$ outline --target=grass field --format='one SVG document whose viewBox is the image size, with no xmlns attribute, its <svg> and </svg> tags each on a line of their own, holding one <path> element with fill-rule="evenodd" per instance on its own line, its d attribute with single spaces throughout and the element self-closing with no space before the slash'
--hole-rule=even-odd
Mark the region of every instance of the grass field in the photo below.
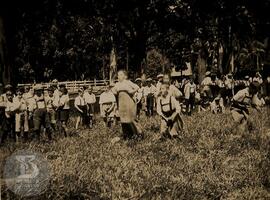
<svg viewBox="0 0 270 200">
<path fill-rule="evenodd" d="M 67 138 L 59 137 L 51 144 L 43 143 L 38 144 L 33 142 L 29 144 L 10 144 L 0 148 L 0 160 L 2 169 L 6 157 L 16 150 L 23 149 L 30 149 L 41 153 L 48 159 L 51 174 L 50 185 L 46 193 L 41 196 L 31 199 L 151 199 L 155 200 L 180 199 L 270 199 L 270 145 L 269 112 L 264 110 L 262 116 L 255 113 L 251 115 L 254 121 L 251 132 L 241 136 L 232 128 L 233 124 L 229 113 L 222 115 L 213 115 L 209 113 L 195 114 L 191 117 L 184 117 L 185 131 L 181 136 L 181 141 L 175 140 L 159 141 L 159 134 L 158 117 L 148 119 L 143 116 L 141 123 L 145 131 L 145 139 L 139 142 L 122 140 L 115 144 L 111 143 L 113 138 L 120 135 L 120 126 L 109 129 L 104 128 L 102 122 L 97 122 L 94 129 L 81 131 L 79 135 L 74 134 Z M 2 191 L 3 199 L 19 199 L 3 186 Z"/>
</svg>

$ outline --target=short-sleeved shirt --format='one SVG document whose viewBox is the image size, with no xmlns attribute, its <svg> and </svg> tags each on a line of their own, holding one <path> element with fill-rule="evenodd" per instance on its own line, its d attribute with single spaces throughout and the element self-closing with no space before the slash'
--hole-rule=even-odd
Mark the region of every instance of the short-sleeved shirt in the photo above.
<svg viewBox="0 0 270 200">
<path fill-rule="evenodd" d="M 70 109 L 70 101 L 69 96 L 67 93 L 66 95 L 62 95 L 60 98 L 60 102 L 59 100 L 60 104 L 61 107 L 62 105 L 64 110 Z"/>
<path fill-rule="evenodd" d="M 85 100 L 87 104 L 94 104 L 96 102 L 96 98 L 95 94 L 91 93 L 93 94 L 89 94 L 89 92 L 85 91 L 83 95 L 83 97 Z"/>
<path fill-rule="evenodd" d="M 102 104 L 115 103 L 116 101 L 115 95 L 111 92 L 104 92 L 100 95 L 99 104 Z"/>
<path fill-rule="evenodd" d="M 25 111 L 27 110 L 27 106 L 26 102 L 22 97 L 21 99 L 17 96 L 13 98 L 13 102 L 14 110 L 19 111 Z"/>
<path fill-rule="evenodd" d="M 185 98 L 188 99 L 190 98 L 190 94 L 195 94 L 196 89 L 196 85 L 193 83 L 192 85 L 190 82 L 186 84 L 184 90 Z"/>
<path fill-rule="evenodd" d="M 182 96 L 182 92 L 175 86 L 174 85 L 170 85 L 169 90 L 169 95 L 174 96 L 172 97 L 178 98 Z"/>
<path fill-rule="evenodd" d="M 75 99 L 74 105 L 79 106 L 85 106 L 86 104 L 86 102 L 84 98 L 80 96 L 77 96 Z"/>
</svg>

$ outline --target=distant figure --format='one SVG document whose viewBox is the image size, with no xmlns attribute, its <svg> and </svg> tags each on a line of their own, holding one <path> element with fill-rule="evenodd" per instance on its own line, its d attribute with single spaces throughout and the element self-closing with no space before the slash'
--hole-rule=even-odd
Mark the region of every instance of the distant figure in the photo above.
<svg viewBox="0 0 270 200">
<path fill-rule="evenodd" d="M 263 80 L 261 74 L 258 72 L 256 72 L 254 79 L 253 77 L 253 82 L 257 82 L 260 86 L 263 82 Z"/>
<path fill-rule="evenodd" d="M 211 72 L 207 71 L 205 75 L 205 77 L 201 83 L 202 88 L 202 92 L 206 94 L 209 99 L 211 99 L 213 96 L 211 89 L 211 87 L 213 83 L 211 77 Z"/>
<path fill-rule="evenodd" d="M 205 111 L 209 110 L 210 105 L 210 101 L 208 96 L 206 92 L 202 92 L 200 95 L 200 102 L 198 108 L 198 112 Z"/>
<path fill-rule="evenodd" d="M 83 99 L 84 92 L 83 88 L 80 88 L 78 91 L 78 96 L 75 98 L 74 105 L 77 114 L 76 121 L 75 129 L 78 130 L 80 124 L 82 123 L 82 125 L 87 126 L 88 122 L 87 121 L 87 104 L 84 98 Z"/>
<path fill-rule="evenodd" d="M 60 95 L 58 111 L 59 112 L 58 117 L 58 119 L 60 123 L 60 132 L 63 132 L 65 137 L 67 137 L 68 128 L 67 127 L 67 123 L 69 119 L 70 105 L 70 101 L 67 89 L 65 87 L 61 87 L 60 90 Z"/>
<path fill-rule="evenodd" d="M 14 97 L 13 102 L 14 105 L 13 109 L 15 113 L 15 129 L 16 135 L 18 139 L 21 139 L 22 136 L 25 141 L 29 140 L 28 139 L 29 125 L 28 117 L 27 106 L 26 100 L 23 97 L 24 89 L 20 87 L 18 88 L 17 89 L 17 95 L 18 96 Z"/>
<path fill-rule="evenodd" d="M 57 105 L 55 105 L 55 98 L 54 93 L 54 89 L 52 86 L 48 88 L 48 94 L 49 95 L 45 96 L 45 101 L 47 112 L 46 116 L 47 120 L 47 123 L 51 123 L 50 124 L 55 131 L 56 129 L 56 121 L 57 117 L 56 115 Z"/>
<path fill-rule="evenodd" d="M 35 103 L 33 114 L 34 130 L 35 137 L 39 142 L 40 138 L 41 130 L 42 127 L 46 128 L 46 131 L 48 135 L 48 139 L 51 140 L 53 131 L 51 125 L 46 116 L 47 116 L 47 112 L 44 94 L 44 91 L 42 85 L 36 85 L 34 89 L 35 93 L 34 97 Z"/>
<path fill-rule="evenodd" d="M 163 77 L 164 75 L 163 74 L 159 74 L 157 77 L 158 81 L 156 85 L 156 92 L 155 96 L 157 97 L 159 95 L 161 84 L 162 86 Z"/>
<path fill-rule="evenodd" d="M 191 115 L 195 107 L 195 98 L 196 88 L 196 84 L 194 82 L 193 78 L 190 78 L 190 79 L 187 83 L 184 88 L 184 92 L 186 107 L 186 113 L 189 115 Z"/>
<path fill-rule="evenodd" d="M 3 105 L 5 106 L 5 115 L 3 123 L 3 133 L 1 141 L 1 143 L 4 143 L 8 137 L 9 136 L 15 143 L 16 139 L 15 128 L 15 123 L 14 106 L 13 101 L 14 95 L 11 89 L 12 88 L 6 88 L 5 93 L 5 98 L 2 96 Z"/>
<path fill-rule="evenodd" d="M 226 77 L 225 81 L 226 95 L 226 104 L 229 105 L 234 94 L 234 81 L 233 76 L 230 72 Z"/>
<path fill-rule="evenodd" d="M 242 134 L 245 131 L 248 125 L 249 121 L 249 109 L 251 106 L 258 110 L 260 110 L 258 103 L 257 101 L 256 103 L 256 95 L 258 92 L 259 88 L 259 84 L 255 82 L 252 82 L 249 87 L 239 91 L 233 98 L 232 101 L 232 105 L 231 109 L 232 117 L 234 120 L 237 126 L 238 132 L 239 130 Z"/>
<path fill-rule="evenodd" d="M 181 109 L 178 101 L 169 92 L 169 84 L 165 83 L 164 85 L 164 82 L 161 86 L 161 93 L 157 100 L 157 112 L 161 117 L 161 121 L 160 130 L 162 135 L 166 137 L 173 138 L 179 138 L 179 135 L 183 128 L 183 122 L 180 116 Z"/>
<path fill-rule="evenodd" d="M 58 80 L 56 79 L 55 78 L 52 82 L 52 88 L 54 88 L 54 95 L 53 93 L 54 98 L 54 102 L 53 102 L 56 107 L 60 106 L 58 105 L 60 101 L 60 93 L 59 89 Z"/>
<path fill-rule="evenodd" d="M 143 93 L 142 80 L 141 78 L 137 78 L 135 81 L 135 82 L 139 87 L 138 91 L 136 92 L 134 96 L 136 104 L 137 104 L 137 119 L 141 118 L 140 117 L 140 114 L 143 107 L 142 100 L 143 102 Z"/>
<path fill-rule="evenodd" d="M 85 85 L 84 87 L 84 92 L 83 97 L 85 100 L 87 104 L 88 109 L 87 112 L 88 117 L 89 121 L 87 124 L 88 125 L 89 123 L 89 127 L 92 128 L 94 119 L 95 110 L 94 107 L 95 109 L 96 97 L 94 93 L 93 94 L 93 89 L 91 85 L 88 89 Z"/>
<path fill-rule="evenodd" d="M 211 111 L 213 114 L 224 113 L 225 111 L 224 101 L 221 95 L 222 94 L 218 94 L 218 95 L 210 104 Z"/>
<path fill-rule="evenodd" d="M 5 103 L 7 101 L 7 97 L 6 93 L 8 92 L 12 92 L 13 98 L 14 97 L 16 96 L 13 94 L 14 90 L 13 92 L 13 86 L 9 84 L 7 84 L 6 86 L 5 84 L 4 90 L 5 94 L 4 92 L 1 96 L 2 96 Z"/>
<path fill-rule="evenodd" d="M 149 77 L 146 81 L 146 85 L 143 90 L 143 95 L 145 99 L 146 105 L 146 110 L 147 108 L 146 112 L 147 116 L 153 116 L 154 112 L 155 95 L 156 91 L 156 87 L 153 85 L 152 84 L 152 79 L 150 78 Z"/>
<path fill-rule="evenodd" d="M 108 85 L 106 85 L 105 91 L 100 95 L 100 99 L 99 100 L 101 117 L 102 117 L 105 124 L 105 126 L 110 128 L 114 121 L 116 113 L 116 107 L 117 109 L 116 103 L 116 99 L 114 95 L 111 90 L 111 87 Z"/>
<path fill-rule="evenodd" d="M 112 89 L 113 93 L 117 96 L 118 102 L 118 109 L 123 131 L 123 138 L 126 139 L 130 139 L 135 136 L 138 135 L 142 135 L 142 131 L 139 125 L 136 121 L 136 104 L 133 98 L 135 93 L 139 90 L 139 86 L 135 84 L 128 80 L 127 72 L 121 69 L 118 73 L 118 81 Z"/>
<path fill-rule="evenodd" d="M 6 103 L 5 105 L 4 99 L 1 95 L 3 93 L 0 93 L 0 145 L 1 144 L 5 142 L 3 140 L 2 142 L 4 134 L 6 134 L 5 131 L 5 119 L 6 121 L 5 113 L 5 109 Z"/>
</svg>

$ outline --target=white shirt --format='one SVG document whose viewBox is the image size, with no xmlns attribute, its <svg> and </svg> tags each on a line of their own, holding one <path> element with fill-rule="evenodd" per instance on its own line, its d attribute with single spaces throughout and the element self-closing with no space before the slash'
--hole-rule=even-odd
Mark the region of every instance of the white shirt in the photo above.
<svg viewBox="0 0 270 200">
<path fill-rule="evenodd" d="M 201 85 L 205 86 L 209 86 L 212 85 L 212 81 L 211 77 L 205 77 L 202 82 Z"/>
<path fill-rule="evenodd" d="M 80 96 L 78 96 L 75 98 L 74 105 L 79 106 L 85 106 L 86 104 L 86 102 L 84 98 Z"/>
<path fill-rule="evenodd" d="M 196 89 L 196 85 L 193 83 L 192 85 L 189 81 L 185 86 L 184 90 L 185 98 L 185 99 L 189 99 L 190 98 L 190 94 L 195 93 Z"/>
<path fill-rule="evenodd" d="M 70 104 L 69 100 L 70 102 L 69 96 L 67 93 L 66 95 L 62 95 L 60 98 L 60 106 L 63 106 L 63 109 L 70 109 L 70 107 L 69 102 Z"/>
<path fill-rule="evenodd" d="M 27 109 L 26 101 L 22 98 L 20 100 L 18 96 L 17 96 L 13 98 L 13 104 L 14 108 L 12 109 L 19 111 L 26 111 Z"/>
<path fill-rule="evenodd" d="M 96 98 L 95 94 L 91 93 L 93 94 L 89 94 L 88 90 L 87 92 L 86 90 L 83 95 L 83 97 L 85 100 L 87 104 L 94 104 L 96 102 Z"/>
<path fill-rule="evenodd" d="M 104 92 L 100 95 L 99 104 L 111 103 L 115 103 L 116 101 L 116 99 L 114 95 L 111 91 L 107 92 Z"/>
<path fill-rule="evenodd" d="M 169 95 L 174 96 L 172 97 L 178 98 L 182 96 L 182 92 L 174 85 L 170 85 L 169 90 Z"/>
</svg>

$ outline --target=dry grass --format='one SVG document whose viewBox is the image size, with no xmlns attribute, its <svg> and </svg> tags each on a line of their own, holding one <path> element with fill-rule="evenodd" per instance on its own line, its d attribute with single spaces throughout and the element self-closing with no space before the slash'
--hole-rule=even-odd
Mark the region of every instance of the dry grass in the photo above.
<svg viewBox="0 0 270 200">
<path fill-rule="evenodd" d="M 118 126 L 108 130 L 104 128 L 100 121 L 91 131 L 83 131 L 78 135 L 73 135 L 67 138 L 59 138 L 51 144 L 39 144 L 33 143 L 14 146 L 10 145 L 0 149 L 0 161 L 14 151 L 20 149 L 31 149 L 42 153 L 48 159 L 51 170 L 51 183 L 47 193 L 35 199 L 152 199 L 156 200 L 179 199 L 270 199 L 270 140 L 268 112 L 265 110 L 262 115 L 252 114 L 254 124 L 252 132 L 241 136 L 232 129 L 232 122 L 229 114 L 219 115 L 213 115 L 209 113 L 202 113 L 189 117 L 184 118 L 186 125 L 181 141 L 171 140 L 159 142 L 159 128 L 157 123 L 158 117 L 151 119 L 141 119 L 145 132 L 145 140 L 139 142 L 129 141 L 121 141 L 113 145 L 111 139 L 121 134 Z M 4 197 L 11 199 L 17 198 L 3 187 Z"/>
</svg>

